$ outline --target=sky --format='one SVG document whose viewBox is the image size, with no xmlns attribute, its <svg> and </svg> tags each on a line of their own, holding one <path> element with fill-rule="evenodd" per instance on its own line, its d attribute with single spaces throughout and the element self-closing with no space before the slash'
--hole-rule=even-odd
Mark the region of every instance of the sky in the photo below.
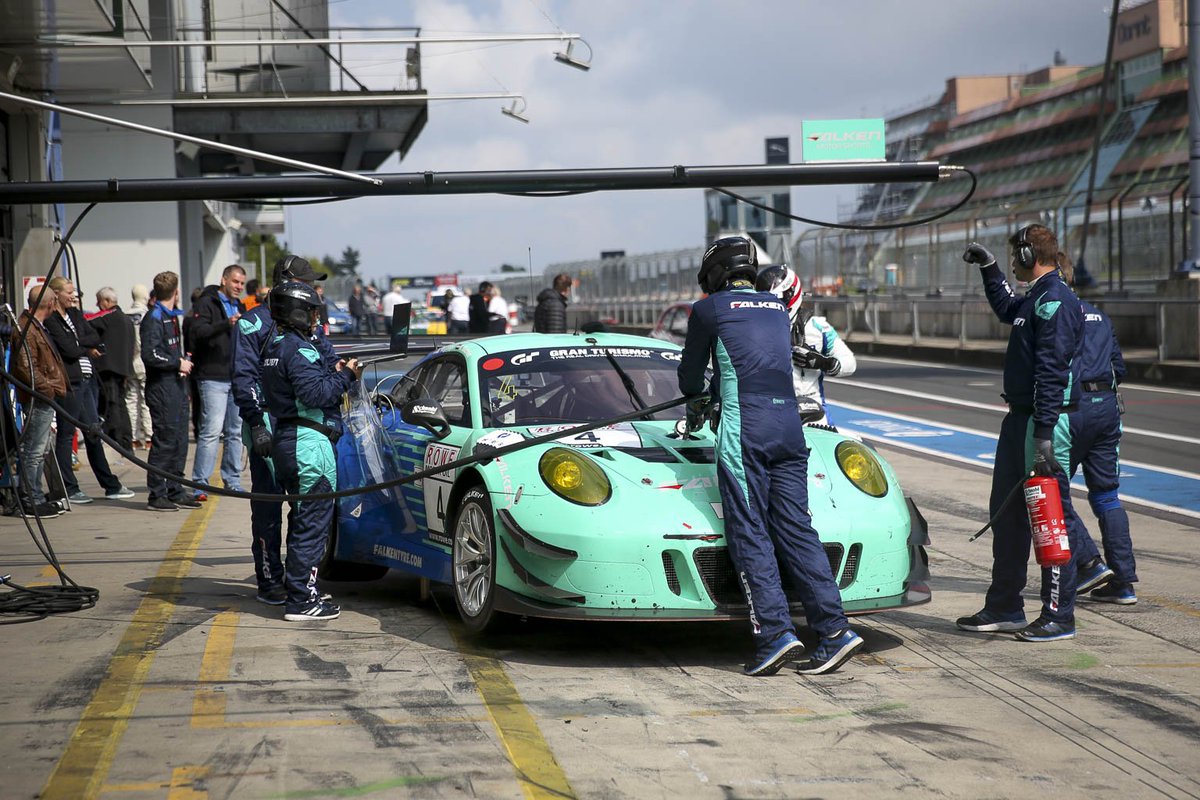
<svg viewBox="0 0 1200 800">
<path fill-rule="evenodd" d="M 950 76 L 1028 72 L 1049 65 L 1058 50 L 1070 64 L 1092 65 L 1104 61 L 1109 0 L 747 0 L 494 0 L 488 3 L 435 0 L 329 0 L 330 26 L 421 26 L 423 35 L 578 32 L 593 49 L 591 71 L 577 71 L 552 60 L 559 42 L 423 45 L 423 84 L 429 94 L 510 91 L 524 94 L 529 125 L 503 116 L 501 99 L 429 103 L 429 122 L 402 162 L 393 155 L 379 172 L 592 168 L 685 165 L 762 164 L 765 137 L 790 137 L 793 161 L 799 161 L 801 121 L 885 116 L 937 99 Z M 360 250 L 365 276 L 492 272 L 502 263 L 531 264 L 538 274 L 549 264 L 598 257 L 601 250 L 624 250 L 631 254 L 705 245 L 702 189 L 604 193 L 554 199 L 487 196 L 373 198 L 288 210 L 287 245 L 304 255 L 338 255 L 347 244 Z M 346 52 L 348 66 L 372 88 L 393 89 L 403 66 L 403 47 L 374 50 Z M 856 187 L 793 188 L 793 212 L 836 221 L 839 205 L 854 201 Z"/>
</svg>

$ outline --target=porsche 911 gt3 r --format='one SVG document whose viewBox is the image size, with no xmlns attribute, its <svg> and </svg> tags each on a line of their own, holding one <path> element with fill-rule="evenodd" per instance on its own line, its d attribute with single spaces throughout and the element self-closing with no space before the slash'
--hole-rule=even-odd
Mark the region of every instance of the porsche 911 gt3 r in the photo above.
<svg viewBox="0 0 1200 800">
<path fill-rule="evenodd" d="M 451 585 L 458 609 L 468 627 L 481 631 L 503 614 L 604 619 L 706 620 L 744 616 L 746 607 L 725 546 L 712 434 L 707 428 L 691 436 L 675 432 L 684 406 L 582 433 L 568 433 L 576 425 L 619 417 L 676 398 L 680 347 L 651 338 L 601 333 L 496 336 L 451 344 L 417 362 L 401 379 L 359 406 L 338 446 L 339 488 L 362 486 L 531 438 L 562 432 L 562 437 L 396 488 L 342 499 L 324 568 L 329 578 L 375 578 L 391 567 Z M 904 497 L 893 470 L 872 448 L 831 429 L 809 428 L 809 498 L 812 514 L 848 614 L 861 614 L 927 602 L 926 530 L 916 506 Z"/>
</svg>

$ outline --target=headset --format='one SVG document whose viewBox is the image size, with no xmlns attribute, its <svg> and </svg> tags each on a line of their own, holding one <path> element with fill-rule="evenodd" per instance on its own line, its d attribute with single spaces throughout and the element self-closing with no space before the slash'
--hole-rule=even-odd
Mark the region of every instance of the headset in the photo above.
<svg viewBox="0 0 1200 800">
<path fill-rule="evenodd" d="M 289 253 L 285 258 L 282 265 L 279 270 L 279 275 L 282 281 L 289 281 L 294 280 L 294 276 L 291 270 L 292 264 L 301 257 Z"/>
<path fill-rule="evenodd" d="M 1036 265 L 1036 256 L 1034 252 L 1033 247 L 1028 240 L 1028 234 L 1032 226 L 1024 226 L 1017 232 L 1013 246 L 1013 253 L 1015 265 L 1024 270 L 1032 270 Z"/>
</svg>

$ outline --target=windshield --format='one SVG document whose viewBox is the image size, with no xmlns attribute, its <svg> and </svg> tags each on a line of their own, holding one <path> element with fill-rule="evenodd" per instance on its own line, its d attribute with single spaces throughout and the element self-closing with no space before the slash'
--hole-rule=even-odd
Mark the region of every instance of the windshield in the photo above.
<svg viewBox="0 0 1200 800">
<path fill-rule="evenodd" d="M 649 407 L 679 397 L 676 369 L 680 358 L 679 350 L 652 348 L 590 346 L 506 352 L 481 359 L 479 365 L 484 427 L 506 427 L 548 423 L 578 423 L 599 421 L 633 412 L 641 408 L 610 361 L 610 355 L 628 376 L 637 395 Z M 684 406 L 680 405 L 646 418 L 673 421 L 683 417 Z"/>
</svg>

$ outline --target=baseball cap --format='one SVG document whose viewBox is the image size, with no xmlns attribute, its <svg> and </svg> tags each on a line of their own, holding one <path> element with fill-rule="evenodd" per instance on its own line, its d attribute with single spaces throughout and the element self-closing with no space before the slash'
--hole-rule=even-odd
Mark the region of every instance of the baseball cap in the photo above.
<svg viewBox="0 0 1200 800">
<path fill-rule="evenodd" d="M 286 281 L 294 281 L 311 282 L 321 280 L 325 280 L 327 276 L 316 272 L 308 260 L 294 255 L 289 255 L 280 259 L 275 265 L 272 275 L 272 285 L 277 285 Z"/>
</svg>

